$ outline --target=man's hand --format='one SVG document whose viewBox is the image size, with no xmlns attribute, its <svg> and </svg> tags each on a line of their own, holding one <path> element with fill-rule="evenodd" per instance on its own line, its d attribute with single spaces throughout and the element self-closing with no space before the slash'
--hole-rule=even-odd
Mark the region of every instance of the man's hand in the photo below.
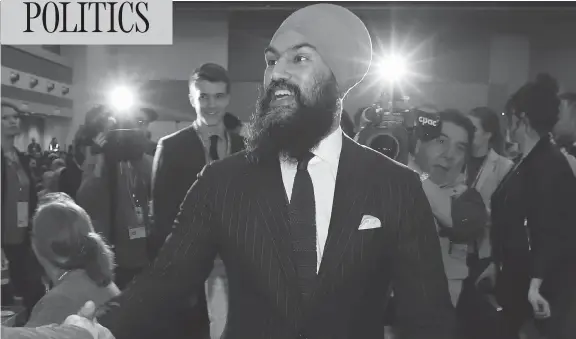
<svg viewBox="0 0 576 339">
<path fill-rule="evenodd" d="M 494 287 L 496 283 L 496 266 L 494 263 L 490 263 L 486 268 L 479 276 L 476 281 L 475 284 L 477 286 L 479 285 L 481 281 L 486 280 L 490 283 L 490 287 Z"/>
<path fill-rule="evenodd" d="M 97 136 L 93 138 L 93 142 L 97 145 L 101 147 L 103 147 L 106 143 L 106 136 L 104 133 L 100 132 Z"/>
<path fill-rule="evenodd" d="M 72 315 L 66 318 L 63 324 L 66 325 L 70 325 L 80 327 L 86 330 L 91 334 L 94 339 L 114 339 L 112 333 L 106 328 L 99 324 L 95 318 L 95 312 L 96 308 L 94 303 L 92 301 L 88 301 L 79 311 L 77 315 Z"/>
<path fill-rule="evenodd" d="M 537 319 L 545 319 L 550 317 L 551 313 L 550 306 L 547 300 L 541 295 L 539 291 L 542 281 L 541 279 L 533 278 L 531 281 L 530 288 L 528 294 L 528 299 L 533 308 L 534 314 Z"/>
</svg>

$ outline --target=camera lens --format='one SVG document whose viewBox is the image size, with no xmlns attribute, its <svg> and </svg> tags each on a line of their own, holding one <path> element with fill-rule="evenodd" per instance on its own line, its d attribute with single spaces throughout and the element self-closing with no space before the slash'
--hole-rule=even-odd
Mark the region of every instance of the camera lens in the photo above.
<svg viewBox="0 0 576 339">
<path fill-rule="evenodd" d="M 400 147 L 399 148 L 399 143 L 397 139 L 391 135 L 387 134 L 382 134 L 377 136 L 372 139 L 368 146 L 371 148 L 388 157 L 395 160 L 398 156 Z"/>
</svg>

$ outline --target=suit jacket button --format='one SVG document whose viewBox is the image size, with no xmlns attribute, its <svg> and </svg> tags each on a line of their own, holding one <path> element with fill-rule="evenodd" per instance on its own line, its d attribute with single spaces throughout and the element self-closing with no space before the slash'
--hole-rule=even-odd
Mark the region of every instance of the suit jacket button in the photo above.
<svg viewBox="0 0 576 339">
<path fill-rule="evenodd" d="M 307 338 L 304 334 L 300 333 L 298 336 L 298 339 L 307 339 Z"/>
</svg>

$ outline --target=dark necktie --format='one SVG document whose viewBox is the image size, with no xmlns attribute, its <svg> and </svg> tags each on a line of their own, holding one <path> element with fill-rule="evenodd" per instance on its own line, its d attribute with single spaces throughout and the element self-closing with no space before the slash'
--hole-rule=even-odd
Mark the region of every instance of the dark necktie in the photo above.
<svg viewBox="0 0 576 339">
<path fill-rule="evenodd" d="M 217 135 L 213 135 L 211 136 L 210 137 L 210 146 L 209 150 L 210 156 L 212 160 L 219 160 L 218 149 L 218 144 L 219 136 Z"/>
<path fill-rule="evenodd" d="M 315 200 L 313 183 L 307 168 L 309 162 L 315 155 L 308 153 L 298 161 L 298 166 L 294 181 L 291 199 L 289 207 L 293 253 L 298 279 L 302 294 L 305 300 L 309 297 L 312 291 L 317 274 L 316 224 L 315 215 Z"/>
</svg>

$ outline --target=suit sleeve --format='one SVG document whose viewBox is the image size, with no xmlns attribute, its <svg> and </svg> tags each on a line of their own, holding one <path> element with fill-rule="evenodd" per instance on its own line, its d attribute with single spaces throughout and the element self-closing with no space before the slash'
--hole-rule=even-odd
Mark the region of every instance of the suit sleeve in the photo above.
<svg viewBox="0 0 576 339">
<path fill-rule="evenodd" d="M 166 216 L 170 213 L 166 210 L 168 206 L 167 202 L 172 200 L 167 198 L 170 178 L 168 162 L 166 161 L 167 153 L 164 142 L 161 140 L 158 144 L 154 157 L 152 167 L 151 182 L 153 226 L 150 237 L 150 249 L 152 258 L 155 258 L 163 245 L 166 238 L 172 230 L 172 220 Z"/>
<path fill-rule="evenodd" d="M 557 275 L 564 267 L 571 267 L 564 265 L 575 259 L 576 229 L 576 214 L 574 210 L 576 206 L 576 189 L 575 179 L 566 167 L 566 171 L 545 172 L 545 169 L 538 173 L 537 187 L 534 195 L 536 199 L 532 208 L 534 215 L 528 221 L 531 234 L 531 245 L 533 256 L 533 268 L 532 277 L 544 279 L 550 273 Z M 549 168 L 553 168 L 551 163 Z"/>
<path fill-rule="evenodd" d="M 455 316 L 448 289 L 448 284 L 441 255 L 441 250 L 438 236 L 431 208 L 418 178 L 415 174 L 406 184 L 404 191 L 406 192 L 400 211 L 401 218 L 398 239 L 398 246 L 394 263 L 395 267 L 393 284 L 397 309 L 397 338 L 402 339 L 449 339 L 455 336 Z"/>
<path fill-rule="evenodd" d="M 48 294 L 35 305 L 28 321 L 25 326 L 31 328 L 51 324 L 58 324 L 64 322 L 69 315 L 76 314 L 78 310 L 74 299 L 64 295 L 59 294 L 55 295 Z"/>
<path fill-rule="evenodd" d="M 93 339 L 92 335 L 86 330 L 82 328 L 70 325 L 52 325 L 48 326 L 45 326 L 33 328 L 20 328 L 22 327 L 14 328 L 6 327 L 2 326 L 1 336 L 2 338 L 17 339 Z"/>
<path fill-rule="evenodd" d="M 215 185 L 218 181 L 209 177 L 210 168 L 207 167 L 188 191 L 175 222 L 174 231 L 161 250 L 154 264 L 140 276 L 119 296 L 111 300 L 98 310 L 100 323 L 109 329 L 117 339 L 143 338 L 153 332 L 159 314 L 168 317 L 178 311 L 184 296 L 193 296 L 199 292 L 210 272 L 217 253 L 216 243 L 218 223 L 218 212 L 214 210 L 214 198 L 218 193 Z"/>
</svg>

